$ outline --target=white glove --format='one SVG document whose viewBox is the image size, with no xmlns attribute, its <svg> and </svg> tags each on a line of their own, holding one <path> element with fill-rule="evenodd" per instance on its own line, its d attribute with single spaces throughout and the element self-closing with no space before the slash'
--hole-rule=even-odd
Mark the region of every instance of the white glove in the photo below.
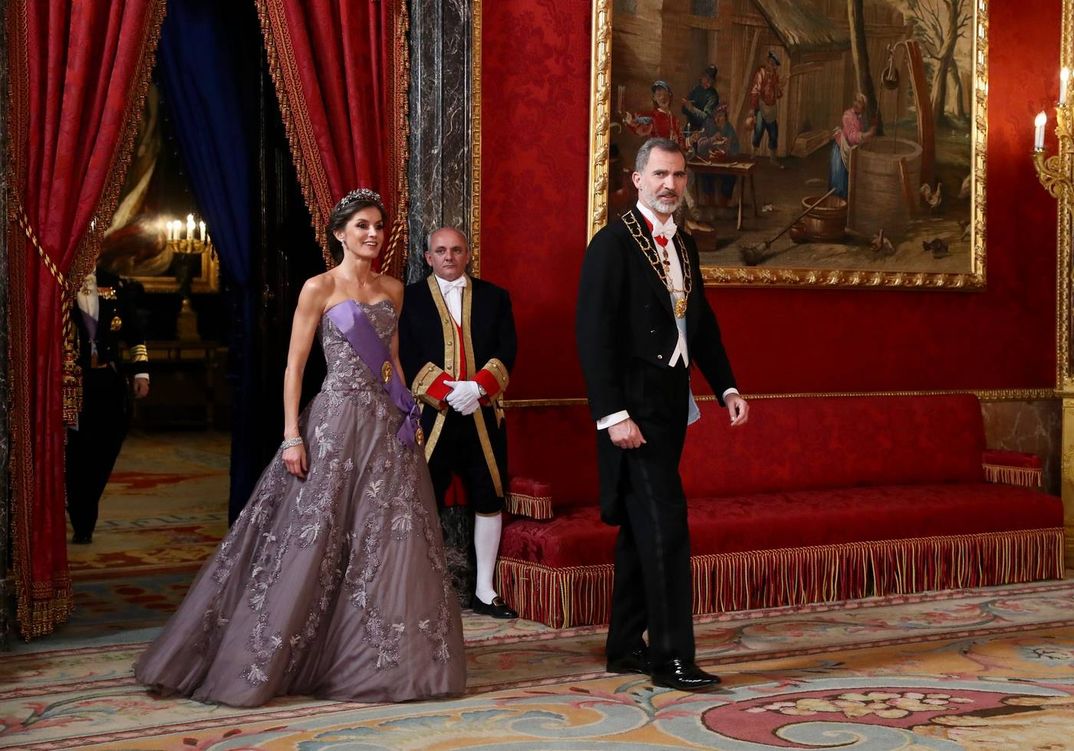
<svg viewBox="0 0 1074 751">
<path fill-rule="evenodd" d="M 451 387 L 452 391 L 447 395 L 446 400 L 450 406 L 463 415 L 470 415 L 478 409 L 481 396 L 480 387 L 476 381 L 445 381 L 445 385 Z"/>
</svg>

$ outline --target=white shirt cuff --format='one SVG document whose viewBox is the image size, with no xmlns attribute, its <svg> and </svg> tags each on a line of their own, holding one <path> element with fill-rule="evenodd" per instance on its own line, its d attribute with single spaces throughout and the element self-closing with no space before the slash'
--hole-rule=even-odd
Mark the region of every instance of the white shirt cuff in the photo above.
<svg viewBox="0 0 1074 751">
<path fill-rule="evenodd" d="M 737 395 L 741 395 L 737 388 L 732 387 L 723 392 L 722 396 L 725 400 L 728 395 L 732 394 Z"/>
<path fill-rule="evenodd" d="M 628 411 L 624 410 L 606 416 L 598 420 L 596 424 L 598 430 L 603 430 L 622 422 L 630 418 Z"/>
<path fill-rule="evenodd" d="M 137 373 L 132 376 L 136 379 L 142 379 L 148 382 L 149 380 L 149 373 Z"/>
</svg>

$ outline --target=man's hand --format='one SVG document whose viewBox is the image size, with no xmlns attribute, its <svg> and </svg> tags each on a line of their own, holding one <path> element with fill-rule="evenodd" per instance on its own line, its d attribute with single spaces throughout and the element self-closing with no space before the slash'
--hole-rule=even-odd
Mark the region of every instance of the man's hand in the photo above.
<svg viewBox="0 0 1074 751">
<path fill-rule="evenodd" d="M 133 394 L 135 399 L 141 399 L 146 397 L 149 392 L 149 380 L 145 378 L 133 378 Z"/>
<path fill-rule="evenodd" d="M 474 381 L 444 381 L 445 385 L 449 386 L 452 390 L 446 397 L 448 404 L 462 415 L 470 415 L 479 408 L 481 395 L 479 385 Z"/>
<path fill-rule="evenodd" d="M 646 442 L 638 426 L 632 419 L 629 418 L 611 426 L 607 429 L 610 438 L 614 445 L 622 449 L 635 449 L 646 443 Z"/>
<path fill-rule="evenodd" d="M 728 394 L 724 400 L 727 408 L 730 415 L 732 427 L 744 424 L 748 421 L 749 406 L 746 400 L 737 394 Z"/>
</svg>

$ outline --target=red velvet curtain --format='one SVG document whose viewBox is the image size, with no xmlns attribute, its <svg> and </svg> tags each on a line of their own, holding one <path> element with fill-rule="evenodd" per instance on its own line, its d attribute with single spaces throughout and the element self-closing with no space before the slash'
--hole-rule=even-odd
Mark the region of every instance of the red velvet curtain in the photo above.
<svg viewBox="0 0 1074 751">
<path fill-rule="evenodd" d="M 325 249 L 326 263 L 330 264 L 323 231 L 333 206 L 344 194 L 357 187 L 372 187 L 381 193 L 393 225 L 380 266 L 399 277 L 405 265 L 407 193 L 406 186 L 408 53 L 406 0 L 257 0 L 268 57 L 294 160 L 318 240 Z"/>
<path fill-rule="evenodd" d="M 27 639 L 49 633 L 71 613 L 72 597 L 66 552 L 64 461 L 65 413 L 76 409 L 77 372 L 69 371 L 64 382 L 63 331 L 64 310 L 97 256 L 101 231 L 108 226 L 122 184 L 164 12 L 164 0 L 9 0 L 6 20 L 8 29 L 10 164 L 8 235 L 11 313 L 13 528 L 13 568 L 16 580 L 17 618 L 22 635 Z"/>
</svg>

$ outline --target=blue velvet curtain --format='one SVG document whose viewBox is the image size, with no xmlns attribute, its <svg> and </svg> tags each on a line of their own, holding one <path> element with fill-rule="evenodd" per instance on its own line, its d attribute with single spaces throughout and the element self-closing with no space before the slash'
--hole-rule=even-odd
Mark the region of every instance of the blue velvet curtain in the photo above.
<svg viewBox="0 0 1074 751">
<path fill-rule="evenodd" d="M 252 241 L 255 220 L 252 166 L 255 162 L 252 135 L 258 133 L 256 87 L 242 84 L 242 65 L 233 39 L 229 40 L 227 16 L 221 12 L 219 0 L 168 0 L 158 53 L 158 72 L 166 103 L 175 124 L 180 150 L 196 198 L 220 257 L 221 268 L 231 295 L 234 313 L 228 375 L 233 384 L 231 478 L 228 523 L 235 519 L 247 500 L 260 471 L 254 437 L 256 392 L 254 370 L 255 295 L 253 290 Z"/>
</svg>

